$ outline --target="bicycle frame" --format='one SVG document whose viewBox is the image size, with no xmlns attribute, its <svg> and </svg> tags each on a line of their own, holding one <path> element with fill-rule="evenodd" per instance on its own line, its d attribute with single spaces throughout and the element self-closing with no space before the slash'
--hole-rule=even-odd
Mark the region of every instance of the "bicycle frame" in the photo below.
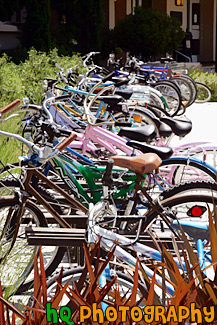
<svg viewBox="0 0 217 325">
<path fill-rule="evenodd" d="M 73 198 L 67 193 L 63 190 L 57 185 L 50 180 L 38 170 L 36 169 L 27 169 L 25 179 L 23 183 L 23 187 L 26 192 L 30 194 L 37 199 L 38 203 L 42 205 L 54 218 L 60 225 L 66 228 L 71 228 L 71 227 L 56 211 L 31 185 L 31 180 L 33 176 L 34 175 L 45 183 L 52 189 L 57 192 L 61 195 L 70 203 L 75 206 L 82 211 L 82 212 L 87 213 L 87 208 L 79 202 Z M 21 202 L 20 215 L 22 212 L 23 206 L 25 205 L 25 201 L 24 199 L 29 197 L 24 195 L 22 191 L 21 196 Z"/>
<path fill-rule="evenodd" d="M 94 206 L 90 206 L 88 218 L 88 244 L 90 245 L 97 242 L 100 237 L 100 245 L 107 251 L 111 250 L 115 246 L 114 256 L 118 258 L 120 262 L 133 268 L 136 266 L 136 258 L 132 256 L 129 250 L 133 252 L 141 255 L 149 259 L 154 259 L 155 261 L 162 262 L 162 256 L 160 252 L 150 247 L 132 240 L 123 235 L 118 234 L 110 230 L 101 227 L 95 224 L 94 216 L 103 209 L 105 209 L 104 202 L 102 201 Z M 209 240 L 208 226 L 200 223 L 201 222 L 189 222 L 185 223 L 176 221 L 171 224 L 172 229 L 179 229 L 179 223 L 185 232 L 189 233 L 191 237 L 195 240 L 197 248 L 198 258 L 201 269 L 205 269 L 205 260 L 212 263 L 208 253 L 204 251 L 204 239 Z M 142 267 L 150 279 L 153 277 L 153 271 L 141 262 Z M 167 291 L 171 296 L 174 292 L 174 288 L 166 280 L 166 287 Z M 184 262 L 181 266 L 178 258 L 174 258 L 174 260 L 180 270 L 187 270 Z M 158 275 L 156 278 L 156 283 L 162 286 L 162 278 Z M 101 277 L 110 277 L 110 272 L 106 271 Z M 121 247 L 122 246 L 127 246 L 128 251 Z M 206 276 L 206 269 L 204 272 Z M 144 217 L 143 215 L 140 220 Z M 202 234 L 200 233 L 202 229 Z"/>
<path fill-rule="evenodd" d="M 59 156 L 51 160 L 50 163 L 52 167 L 60 176 L 69 189 L 72 191 L 78 201 L 82 203 L 83 205 L 88 207 L 91 202 L 96 203 L 101 199 L 102 193 L 102 184 L 97 184 L 97 180 L 101 180 L 103 175 L 105 171 L 105 167 L 95 166 L 84 166 L 74 159 L 64 154 L 60 154 Z M 136 175 L 129 171 L 125 174 L 123 169 L 118 168 L 114 168 L 112 172 L 120 174 L 123 173 L 122 179 L 130 182 L 127 187 L 123 187 L 119 189 L 117 189 L 114 195 L 114 200 L 121 198 L 126 198 L 128 193 L 134 189 L 135 185 Z M 73 174 L 74 172 L 83 176 L 88 186 L 88 190 L 91 194 L 92 198 L 88 195 L 87 190 L 81 185 Z"/>
<path fill-rule="evenodd" d="M 162 261 L 161 254 L 156 250 L 142 244 L 138 243 L 134 243 L 126 237 L 122 235 L 117 234 L 109 230 L 103 228 L 94 224 L 94 214 L 98 212 L 104 208 L 103 203 L 104 202 L 100 202 L 100 204 L 93 206 L 95 207 L 90 206 L 88 220 L 88 245 L 95 243 L 100 239 L 101 246 L 107 251 L 111 249 L 114 245 L 115 242 L 116 246 L 114 254 L 122 262 L 126 265 L 128 265 L 134 268 L 136 265 L 136 259 L 128 252 L 120 246 L 121 244 L 128 247 L 131 250 L 137 253 L 139 253 L 149 258 L 152 258 L 160 262 Z M 154 272 L 143 263 L 141 261 L 141 264 L 148 277 L 152 279 Z M 173 287 L 170 283 L 166 282 L 166 287 L 170 295 L 172 295 L 174 291 Z M 158 274 L 156 277 L 156 283 L 162 286 L 162 279 Z"/>
</svg>

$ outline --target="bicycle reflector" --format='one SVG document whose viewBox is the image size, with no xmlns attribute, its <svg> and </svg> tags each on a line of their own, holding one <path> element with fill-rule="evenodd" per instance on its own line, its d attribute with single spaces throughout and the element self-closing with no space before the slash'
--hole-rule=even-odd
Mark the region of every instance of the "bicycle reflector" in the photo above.
<svg viewBox="0 0 217 325">
<path fill-rule="evenodd" d="M 142 118 L 139 116 L 135 116 L 137 115 L 133 116 L 134 121 L 138 123 L 141 123 L 142 122 Z"/>
<path fill-rule="evenodd" d="M 203 214 L 207 209 L 207 208 L 203 206 L 196 205 L 194 206 L 190 209 L 188 210 L 187 215 L 191 217 L 201 217 Z"/>
</svg>

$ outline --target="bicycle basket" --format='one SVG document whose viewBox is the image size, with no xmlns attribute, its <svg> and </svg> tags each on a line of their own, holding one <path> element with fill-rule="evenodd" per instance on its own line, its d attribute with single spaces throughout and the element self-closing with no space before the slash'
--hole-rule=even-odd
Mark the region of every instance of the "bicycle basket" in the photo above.
<svg viewBox="0 0 217 325">
<path fill-rule="evenodd" d="M 133 93 L 129 100 L 126 102 L 130 103 L 137 102 L 141 105 L 143 105 L 149 103 L 150 103 L 150 88 L 147 86 L 137 85 L 133 85 L 129 87 L 126 88 L 128 89 L 132 89 L 133 91 Z"/>
<path fill-rule="evenodd" d="M 171 67 L 172 73 L 188 74 L 188 70 L 185 64 L 186 63 L 180 62 L 181 63 L 174 61 L 172 62 L 171 63 Z"/>
</svg>

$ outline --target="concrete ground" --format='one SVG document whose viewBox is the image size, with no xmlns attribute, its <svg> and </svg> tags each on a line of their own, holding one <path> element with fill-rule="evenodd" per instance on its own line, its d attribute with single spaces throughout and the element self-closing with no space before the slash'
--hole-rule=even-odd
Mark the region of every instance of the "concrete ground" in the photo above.
<svg viewBox="0 0 217 325">
<path fill-rule="evenodd" d="M 201 104 L 195 103 L 186 109 L 185 115 L 191 120 L 193 124 L 192 131 L 185 137 L 181 139 L 175 136 L 170 145 L 174 146 L 194 141 L 206 141 L 217 142 L 217 102 L 209 102 Z"/>
</svg>

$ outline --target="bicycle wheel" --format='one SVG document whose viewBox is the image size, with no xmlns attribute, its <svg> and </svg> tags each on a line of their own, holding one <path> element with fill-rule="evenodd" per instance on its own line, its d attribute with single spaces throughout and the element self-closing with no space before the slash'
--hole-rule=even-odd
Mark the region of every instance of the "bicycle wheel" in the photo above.
<svg viewBox="0 0 217 325">
<path fill-rule="evenodd" d="M 193 94 L 192 102 L 191 104 L 193 104 L 193 103 L 196 99 L 197 95 L 197 87 L 195 82 L 189 75 L 185 74 L 181 74 L 180 76 L 186 80 L 188 81 L 188 82 L 191 86 Z M 176 75 L 173 76 L 176 77 Z"/>
<path fill-rule="evenodd" d="M 0 178 L 0 197 L 4 196 L 13 195 L 14 193 L 15 188 L 20 188 L 21 184 L 19 180 L 17 179 L 17 175 L 15 174 L 16 175 L 11 174 L 10 176 L 5 176 L 7 177 Z M 36 188 L 38 192 L 46 201 L 50 203 L 53 208 L 60 214 L 64 214 L 64 209 L 61 204 L 61 201 L 58 200 L 53 193 L 51 193 L 48 189 L 44 188 L 42 184 L 38 184 L 37 183 Z"/>
<path fill-rule="evenodd" d="M 128 276 L 122 272 L 118 271 L 113 273 L 116 277 L 116 284 L 118 285 L 112 287 L 110 292 L 105 298 L 105 303 L 108 304 L 108 301 L 111 306 L 114 302 L 114 294 L 118 287 L 120 295 L 126 299 L 131 295 L 134 284 L 133 277 Z M 61 283 L 63 287 L 69 280 L 69 286 L 73 289 L 76 284 L 80 278 L 82 274 L 83 268 L 79 267 L 64 271 L 63 274 Z M 58 278 L 59 278 L 59 274 L 55 274 L 54 276 L 47 280 L 47 296 L 49 302 L 54 296 L 56 291 Z M 140 280 L 139 282 L 136 300 L 138 302 L 138 306 L 143 307 L 145 306 L 145 299 L 148 293 L 147 288 Z M 89 285 L 89 275 L 88 273 L 81 289 L 78 292 L 82 295 L 87 289 Z M 65 294 L 63 301 L 62 299 L 60 306 L 65 305 L 70 302 L 68 298 Z"/>
<path fill-rule="evenodd" d="M 139 107 L 135 106 L 130 106 L 129 109 L 129 113 L 130 114 L 126 115 L 121 112 L 120 112 L 113 114 L 113 117 L 108 119 L 108 121 L 113 121 L 115 120 L 117 122 L 125 122 L 132 123 L 130 124 L 134 127 L 139 127 L 147 125 L 156 125 L 153 123 L 152 116 L 154 114 L 150 113 L 152 112 L 146 113 L 144 108 L 140 106 Z M 113 130 L 111 131 L 116 133 L 120 131 L 120 127 L 113 126 L 111 127 L 107 127 L 107 129 L 110 129 Z M 157 134 L 157 128 L 156 130 L 156 136 Z"/>
<path fill-rule="evenodd" d="M 32 246 L 28 245 L 25 235 L 25 227 L 32 226 L 41 227 L 46 225 L 43 215 L 34 203 L 30 201 L 26 203 L 20 223 L 17 237 L 14 245 L 9 254 L 5 257 L 6 254 L 10 248 L 13 239 L 13 235 L 16 228 L 17 220 L 17 212 L 19 207 L 19 203 L 18 199 L 9 197 L 9 198 L 2 197 L 0 201 L 0 207 L 1 219 L 0 223 L 1 243 L 1 249 L 0 253 L 1 261 L 1 266 L 0 270 L 1 276 L 1 282 L 7 294 L 9 295 L 15 291 L 20 292 L 28 289 L 31 285 L 33 281 L 33 271 L 34 255 L 38 253 L 39 247 L 37 246 Z M 65 251 L 61 248 L 52 246 L 50 247 L 42 246 L 42 253 L 47 274 L 51 274 L 60 262 Z"/>
<path fill-rule="evenodd" d="M 164 80 L 165 81 L 159 81 L 151 86 L 161 92 L 167 103 L 168 107 L 166 110 L 169 115 L 171 116 L 175 116 L 181 107 L 182 102 L 181 98 L 181 94 L 177 86 L 172 83 L 172 82 Z"/>
<path fill-rule="evenodd" d="M 195 151 L 193 147 L 192 149 L 193 149 L 191 153 L 190 152 L 191 157 L 196 157 L 194 158 L 199 159 L 212 166 L 216 169 L 217 169 L 217 147 L 214 145 L 209 146 L 209 144 L 205 144 L 195 148 Z"/>
<path fill-rule="evenodd" d="M 204 225 L 209 225 L 209 209 L 213 217 L 214 215 L 214 210 L 217 203 L 217 192 L 208 188 L 196 188 L 189 190 L 185 189 L 183 192 L 175 193 L 171 192 L 161 194 L 160 209 L 165 212 L 171 224 L 178 219 L 180 221 L 185 222 L 190 224 L 192 222 L 200 224 L 201 228 Z M 144 231 L 147 231 L 149 228 L 160 236 L 163 230 L 165 236 L 171 237 L 171 229 L 169 229 L 168 225 L 156 211 L 151 210 L 148 214 L 146 220 L 147 220 L 144 224 Z M 195 238 L 191 237 L 188 233 L 186 233 L 187 237 L 191 243 L 192 247 L 196 250 L 195 242 Z"/>
<path fill-rule="evenodd" d="M 197 97 L 195 101 L 197 103 L 203 103 L 207 102 L 211 100 L 212 94 L 210 88 L 208 86 L 201 82 L 196 81 L 195 84 L 196 82 L 197 90 Z"/>
<path fill-rule="evenodd" d="M 182 103 L 185 107 L 189 107 L 192 104 L 195 99 L 194 97 L 193 99 L 193 90 L 191 84 L 188 82 L 189 81 L 181 76 L 176 76 L 169 79 L 176 84 L 179 88 L 181 93 Z"/>
<path fill-rule="evenodd" d="M 151 88 L 150 95 L 150 100 L 149 104 L 154 105 L 156 107 L 160 108 L 164 110 L 165 107 L 164 106 L 163 96 L 159 94 L 159 96 L 157 92 L 152 91 L 152 90 Z"/>
<path fill-rule="evenodd" d="M 168 186 L 164 186 L 160 183 L 161 187 L 156 184 L 151 188 L 150 188 L 145 185 L 144 186 L 145 189 L 153 199 L 157 199 L 157 201 L 159 197 L 162 199 L 171 197 L 177 195 L 187 193 L 185 194 L 200 193 L 206 193 L 204 194 L 210 193 L 208 194 L 213 193 L 217 196 L 217 186 L 215 182 L 211 181 L 207 181 L 195 180 L 196 181 L 192 181 L 179 184 L 172 187 L 172 188 Z M 133 211 L 131 211 L 131 214 L 137 214 L 137 209 L 141 210 L 141 213 L 145 208 L 147 211 L 147 204 L 149 205 L 147 200 L 143 195 L 141 192 L 138 197 L 137 205 L 134 205 Z M 142 199 L 142 204 L 141 202 Z"/>
<path fill-rule="evenodd" d="M 163 180 L 167 182 L 171 186 L 172 186 L 189 181 L 197 180 L 216 181 L 216 169 L 211 166 L 197 159 L 192 158 L 178 157 L 175 156 L 163 161 L 159 169 L 159 174 Z"/>
</svg>

